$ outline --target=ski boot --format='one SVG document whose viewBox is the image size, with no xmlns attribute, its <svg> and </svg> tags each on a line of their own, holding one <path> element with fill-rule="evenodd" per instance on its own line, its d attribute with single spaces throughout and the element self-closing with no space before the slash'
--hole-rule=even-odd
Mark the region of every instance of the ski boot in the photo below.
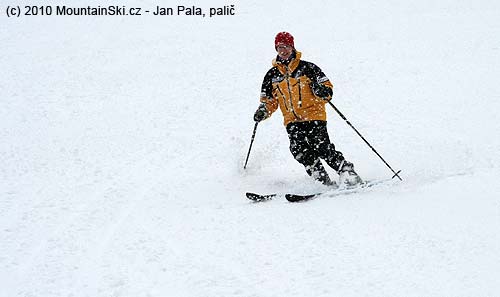
<svg viewBox="0 0 500 297">
<path fill-rule="evenodd" d="M 364 182 L 362 180 L 359 176 L 354 170 L 354 167 L 352 163 L 348 162 L 349 161 L 342 160 L 342 161 L 339 167 L 340 168 L 338 172 L 339 176 L 339 183 L 341 186 L 348 187 L 354 187 Z"/>
<path fill-rule="evenodd" d="M 307 172 L 309 176 L 313 177 L 315 180 L 320 182 L 324 185 L 333 187 L 337 188 L 338 186 L 335 181 L 332 181 L 329 176 L 327 172 L 321 163 L 317 161 L 314 165 L 310 166 L 306 166 L 306 172 Z"/>
</svg>

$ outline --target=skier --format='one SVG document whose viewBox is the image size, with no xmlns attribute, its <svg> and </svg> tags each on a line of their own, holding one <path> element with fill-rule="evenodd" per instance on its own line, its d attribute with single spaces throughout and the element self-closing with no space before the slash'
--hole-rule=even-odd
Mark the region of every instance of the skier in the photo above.
<svg viewBox="0 0 500 297">
<path fill-rule="evenodd" d="M 295 49 L 293 36 L 287 32 L 279 32 L 275 38 L 275 48 L 278 56 L 273 60 L 273 66 L 265 75 L 261 90 L 260 104 L 254 115 L 254 121 L 259 122 L 270 117 L 279 107 L 283 115 L 290 143 L 290 150 L 295 159 L 305 167 L 307 174 L 323 184 L 331 186 L 338 186 L 335 182 L 331 180 L 321 162 L 321 158 L 339 174 L 339 181 L 341 185 L 353 186 L 362 182 L 361 178 L 357 174 L 352 163 L 346 161 L 342 153 L 335 150 L 334 144 L 330 142 L 327 127 L 325 104 L 332 98 L 333 90 L 333 85 L 320 68 L 313 63 L 301 60 L 301 53 Z"/>
</svg>

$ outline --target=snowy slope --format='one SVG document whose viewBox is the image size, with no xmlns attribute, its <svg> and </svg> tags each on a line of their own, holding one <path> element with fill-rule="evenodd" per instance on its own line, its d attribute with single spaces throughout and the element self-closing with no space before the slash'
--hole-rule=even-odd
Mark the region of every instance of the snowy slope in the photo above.
<svg viewBox="0 0 500 297">
<path fill-rule="evenodd" d="M 52 17 L 6 18 L 3 6 L 0 21 L 0 259 L 1 296 L 441 296 L 500 296 L 497 276 L 500 271 L 500 182 L 500 123 L 497 114 L 500 109 L 500 20 L 500 4 L 496 1 L 419 1 L 415 4 L 398 1 L 322 1 L 275 3 L 264 1 L 221 2 L 212 0 L 192 3 L 204 8 L 235 4 L 237 15 L 209 19 L 194 16 Z M 284 29 L 292 33 L 304 59 L 317 63 L 335 83 L 334 102 L 395 169 L 402 169 L 403 184 L 396 182 L 357 195 L 292 204 L 281 199 L 255 205 L 244 199 L 244 192 L 316 192 L 324 188 L 310 180 L 288 151 L 288 141 L 279 112 L 259 126 L 247 170 L 242 170 L 253 126 L 252 114 L 257 106 L 261 81 L 274 56 L 273 36 Z M 337 147 L 356 165 L 358 173 L 368 180 L 391 177 L 390 171 L 330 108 L 328 129 Z M 126 5 L 153 9 L 158 3 L 150 0 L 122 1 Z M 64 2 L 73 6 L 103 5 L 96 0 Z"/>
</svg>

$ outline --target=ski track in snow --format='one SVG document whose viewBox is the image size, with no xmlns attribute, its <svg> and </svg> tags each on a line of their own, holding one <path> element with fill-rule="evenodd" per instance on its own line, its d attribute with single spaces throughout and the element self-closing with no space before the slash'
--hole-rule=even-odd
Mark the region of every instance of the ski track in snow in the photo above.
<svg viewBox="0 0 500 297">
<path fill-rule="evenodd" d="M 499 3 L 485 0 L 406 3 L 325 2 L 280 4 L 257 1 L 236 4 L 237 16 L 208 19 L 189 17 L 99 17 L 46 17 L 13 19 L 0 15 L 0 92 L 0 278 L 3 284 L 0 296 L 16 297 L 47 296 L 258 296 L 500 296 L 497 276 L 500 271 L 500 186 L 499 93 Z M 253 126 L 252 115 L 258 105 L 260 83 L 275 53 L 272 47 L 275 32 L 290 30 L 304 59 L 317 63 L 333 81 L 335 104 L 396 170 L 401 169 L 404 181 L 381 185 L 355 194 L 319 198 L 302 203 L 287 203 L 283 197 L 259 204 L 246 200 L 244 193 L 316 193 L 326 189 L 311 180 L 288 152 L 288 141 L 279 112 L 259 125 L 247 170 L 242 170 Z M 330 108 L 328 128 L 333 141 L 366 180 L 390 178 L 391 172 Z M 156 6 L 150 0 L 122 5 Z M 222 5 L 210 0 L 206 7 Z"/>
</svg>

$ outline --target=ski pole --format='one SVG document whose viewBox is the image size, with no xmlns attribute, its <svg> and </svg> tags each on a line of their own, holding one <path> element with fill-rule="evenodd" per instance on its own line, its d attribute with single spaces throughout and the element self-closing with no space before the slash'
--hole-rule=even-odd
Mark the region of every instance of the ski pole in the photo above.
<svg viewBox="0 0 500 297">
<path fill-rule="evenodd" d="M 391 178 L 398 177 L 398 179 L 402 181 L 402 178 L 399 176 L 400 170 L 396 172 L 395 171 L 384 159 L 375 149 L 360 133 L 347 119 L 335 105 L 329 101 L 328 102 L 330 105 L 340 116 L 361 138 L 372 150 L 384 163 L 394 174 Z"/>
<path fill-rule="evenodd" d="M 251 150 L 255 137 L 257 128 L 259 122 L 256 122 L 254 127 L 249 148 L 246 158 L 245 165 L 244 164 L 244 169 L 246 169 L 247 164 Z"/>
</svg>

